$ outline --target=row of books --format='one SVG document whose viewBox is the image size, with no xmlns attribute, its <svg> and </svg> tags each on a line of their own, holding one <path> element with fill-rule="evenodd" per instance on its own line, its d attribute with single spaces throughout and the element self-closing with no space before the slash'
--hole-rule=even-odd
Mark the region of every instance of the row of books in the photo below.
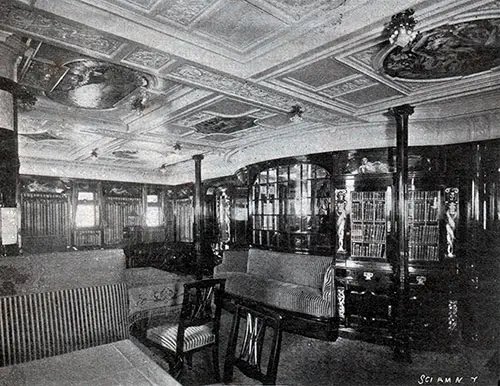
<svg viewBox="0 0 500 386">
<path fill-rule="evenodd" d="M 436 245 L 409 245 L 409 260 L 433 261 L 439 261 L 439 247 Z"/>
<path fill-rule="evenodd" d="M 409 240 L 410 244 L 437 244 L 439 241 L 439 229 L 438 225 L 423 225 L 421 226 L 411 226 L 410 231 Z"/>
<path fill-rule="evenodd" d="M 353 242 L 351 245 L 351 257 L 365 257 L 384 258 L 385 250 L 385 244 L 375 243 L 359 243 Z"/>
<path fill-rule="evenodd" d="M 409 200 L 426 200 L 437 201 L 440 194 L 436 191 L 409 191 Z"/>
<path fill-rule="evenodd" d="M 351 197 L 352 201 L 356 201 L 375 200 L 385 200 L 385 192 L 383 191 L 363 191 L 361 192 L 351 192 Z"/>
<path fill-rule="evenodd" d="M 352 241 L 380 241 L 385 242 L 386 234 L 385 235 L 386 223 L 380 223 L 378 224 L 352 224 L 351 229 L 351 235 Z"/>
<path fill-rule="evenodd" d="M 364 202 L 353 201 L 351 209 L 351 216 L 352 220 L 357 221 L 361 220 L 366 221 L 385 221 L 385 201 L 362 201 Z"/>
<path fill-rule="evenodd" d="M 408 215 L 410 221 L 425 221 L 425 222 L 438 220 L 438 213 L 439 213 L 437 201 L 410 201 L 408 204 Z"/>
</svg>

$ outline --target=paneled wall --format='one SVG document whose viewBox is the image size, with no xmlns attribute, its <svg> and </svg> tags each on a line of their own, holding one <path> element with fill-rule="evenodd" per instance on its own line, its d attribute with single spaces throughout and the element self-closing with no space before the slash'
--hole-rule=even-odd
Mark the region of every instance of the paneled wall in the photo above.
<svg viewBox="0 0 500 386">
<path fill-rule="evenodd" d="M 28 252 L 41 252 L 54 250 L 58 251 L 66 249 L 66 246 L 70 244 L 70 210 L 69 199 L 67 195 L 61 195 L 53 193 L 36 193 L 26 192 L 22 194 L 21 209 L 22 217 L 21 221 L 22 235 L 22 241 Z"/>
<path fill-rule="evenodd" d="M 117 183 L 106 181 L 89 181 L 61 179 L 37 176 L 22 176 L 20 180 L 21 200 L 21 232 L 22 248 L 25 253 L 37 253 L 66 250 L 72 248 L 80 249 L 95 248 L 121 247 L 123 243 L 124 227 L 135 224 L 142 228 L 142 242 L 182 241 L 189 242 L 193 241 L 193 217 L 192 193 L 190 187 L 170 188 L 172 187 Z M 159 211 L 159 223 L 148 227 L 146 219 L 147 195 L 156 194 L 159 200 L 155 204 Z"/>
<path fill-rule="evenodd" d="M 104 244 L 108 246 L 121 244 L 123 240 L 123 230 L 126 225 L 129 225 L 127 221 L 130 215 L 141 213 L 141 199 L 132 197 L 105 197 L 104 200 L 103 226 L 104 234 Z"/>
</svg>

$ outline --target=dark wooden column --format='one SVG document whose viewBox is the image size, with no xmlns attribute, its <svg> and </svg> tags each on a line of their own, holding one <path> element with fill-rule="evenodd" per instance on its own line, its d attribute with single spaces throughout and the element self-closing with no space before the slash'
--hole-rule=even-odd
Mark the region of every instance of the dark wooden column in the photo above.
<svg viewBox="0 0 500 386">
<path fill-rule="evenodd" d="M 19 215 L 17 213 L 19 198 L 18 184 L 20 163 L 18 153 L 16 99 L 23 96 L 24 90 L 16 81 L 16 69 L 19 59 L 23 54 L 26 48 L 19 38 L 9 33 L 0 31 L 0 206 L 2 212 L 6 215 L 5 219 L 7 224 L 1 224 L 0 235 L 1 242 L 0 247 L 0 255 L 17 255 L 19 251 L 19 236 L 15 241 L 11 236 L 10 230 L 15 229 Z"/>
<path fill-rule="evenodd" d="M 202 216 L 203 212 L 202 203 L 202 190 L 201 167 L 201 162 L 204 157 L 202 154 L 192 156 L 195 162 L 195 184 L 194 207 L 194 240 L 197 266 L 196 279 L 202 279 L 203 273 L 203 267 L 204 259 L 202 254 L 203 220 Z"/>
<path fill-rule="evenodd" d="M 397 125 L 396 150 L 396 164 L 397 168 L 395 176 L 395 203 L 394 207 L 396 215 L 396 244 L 397 257 L 395 264 L 396 301 L 394 338 L 395 340 L 395 350 L 394 354 L 396 360 L 411 362 L 411 355 L 409 341 L 409 333 L 407 328 L 408 324 L 406 318 L 406 306 L 409 301 L 409 287 L 408 283 L 409 273 L 408 225 L 407 218 L 408 182 L 408 118 L 414 111 L 413 107 L 409 105 L 402 105 L 392 109 Z"/>
</svg>

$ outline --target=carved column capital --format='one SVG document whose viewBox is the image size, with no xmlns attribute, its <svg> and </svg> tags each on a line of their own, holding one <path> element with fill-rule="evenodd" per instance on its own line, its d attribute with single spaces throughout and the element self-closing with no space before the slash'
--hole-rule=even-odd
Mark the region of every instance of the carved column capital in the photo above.
<svg viewBox="0 0 500 386">
<path fill-rule="evenodd" d="M 408 104 L 404 104 L 406 105 L 397 106 L 393 108 L 392 109 L 393 114 L 397 116 L 406 117 L 413 114 L 414 112 L 414 107 Z"/>
<path fill-rule="evenodd" d="M 192 158 L 193 160 L 200 162 L 204 159 L 204 155 L 202 154 L 195 154 L 197 155 L 193 155 Z"/>
</svg>

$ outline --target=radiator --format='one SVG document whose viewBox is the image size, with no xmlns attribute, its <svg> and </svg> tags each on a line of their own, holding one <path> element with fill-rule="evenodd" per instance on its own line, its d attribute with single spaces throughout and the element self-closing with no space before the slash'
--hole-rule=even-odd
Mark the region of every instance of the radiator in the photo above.
<svg viewBox="0 0 500 386">
<path fill-rule="evenodd" d="M 122 283 L 112 285 L 88 287 L 22 295 L 0 297 L 0 366 L 6 366 L 61 354 L 112 342 L 128 338 L 128 295 L 126 285 Z"/>
<path fill-rule="evenodd" d="M 89 230 L 76 230 L 74 233 L 74 244 L 76 247 L 93 246 L 101 246 L 101 230 L 95 230 L 91 229 Z"/>
</svg>

